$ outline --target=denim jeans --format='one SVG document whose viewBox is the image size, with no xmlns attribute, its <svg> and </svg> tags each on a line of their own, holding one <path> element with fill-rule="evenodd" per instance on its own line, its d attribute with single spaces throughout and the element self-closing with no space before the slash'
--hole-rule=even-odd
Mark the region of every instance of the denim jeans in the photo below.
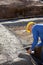
<svg viewBox="0 0 43 65">
<path fill-rule="evenodd" d="M 39 43 L 41 44 L 37 44 L 36 47 L 36 48 L 41 47 L 41 61 L 43 64 L 43 43 Z"/>
<path fill-rule="evenodd" d="M 41 60 L 43 64 L 43 47 L 42 45 L 41 56 Z"/>
</svg>

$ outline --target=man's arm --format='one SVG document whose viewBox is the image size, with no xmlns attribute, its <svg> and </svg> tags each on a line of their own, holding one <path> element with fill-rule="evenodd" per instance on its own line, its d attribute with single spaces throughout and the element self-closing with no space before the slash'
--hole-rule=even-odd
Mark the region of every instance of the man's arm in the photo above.
<svg viewBox="0 0 43 65">
<path fill-rule="evenodd" d="M 39 35 L 36 27 L 35 26 L 32 30 L 33 36 L 33 40 L 32 47 L 29 49 L 34 50 L 35 47 L 38 42 L 38 37 Z"/>
</svg>

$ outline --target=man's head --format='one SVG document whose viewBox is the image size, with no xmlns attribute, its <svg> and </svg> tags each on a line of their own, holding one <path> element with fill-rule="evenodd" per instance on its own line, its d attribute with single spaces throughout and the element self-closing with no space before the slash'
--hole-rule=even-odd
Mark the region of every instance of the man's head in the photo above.
<svg viewBox="0 0 43 65">
<path fill-rule="evenodd" d="M 30 22 L 27 24 L 26 31 L 30 33 L 32 32 L 32 28 L 34 24 L 35 26 L 35 22 Z"/>
</svg>

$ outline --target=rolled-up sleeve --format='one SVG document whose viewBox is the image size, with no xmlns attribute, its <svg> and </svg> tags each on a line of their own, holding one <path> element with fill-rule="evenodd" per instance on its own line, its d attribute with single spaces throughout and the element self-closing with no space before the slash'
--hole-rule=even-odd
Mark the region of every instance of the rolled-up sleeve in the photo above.
<svg viewBox="0 0 43 65">
<path fill-rule="evenodd" d="M 29 49 L 34 50 L 35 47 L 38 42 L 38 33 L 36 25 L 32 30 L 33 36 L 33 40 L 32 47 Z"/>
</svg>

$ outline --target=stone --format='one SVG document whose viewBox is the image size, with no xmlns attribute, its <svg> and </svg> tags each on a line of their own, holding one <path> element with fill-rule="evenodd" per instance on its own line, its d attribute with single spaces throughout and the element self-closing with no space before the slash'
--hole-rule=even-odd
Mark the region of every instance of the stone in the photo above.
<svg viewBox="0 0 43 65">
<path fill-rule="evenodd" d="M 7 29 L 1 24 L 0 25 L 0 65 L 33 65 L 32 60 L 31 62 L 31 58 L 29 54 L 26 54 L 26 50 L 24 49 L 22 44 L 21 43 L 21 42 L 15 35 L 11 33 L 12 32 Z M 22 48 L 23 48 L 23 49 L 22 50 Z"/>
<path fill-rule="evenodd" d="M 38 16 L 36 17 L 43 16 L 43 3 L 40 2 L 40 0 L 35 1 L 37 0 L 0 0 L 0 19 L 10 19 L 19 18 L 23 18 L 27 17 L 25 18 L 30 17 L 35 17 Z"/>
</svg>

